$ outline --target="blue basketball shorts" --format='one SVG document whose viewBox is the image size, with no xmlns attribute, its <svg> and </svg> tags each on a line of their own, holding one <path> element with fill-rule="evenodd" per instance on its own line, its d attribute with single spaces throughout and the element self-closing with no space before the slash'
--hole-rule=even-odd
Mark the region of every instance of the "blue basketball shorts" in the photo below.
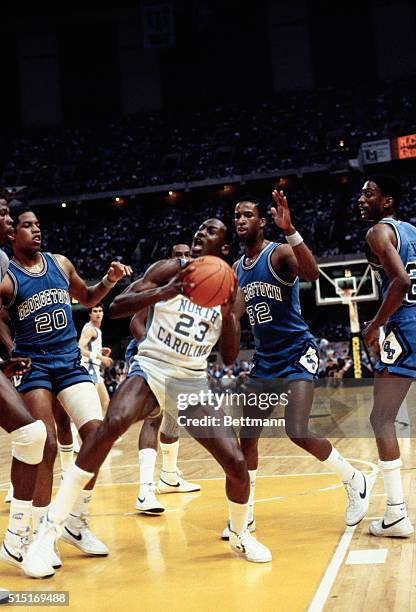
<svg viewBox="0 0 416 612">
<path fill-rule="evenodd" d="M 127 370 L 131 367 L 133 357 L 137 354 L 137 342 L 135 339 L 131 339 L 129 343 L 126 348 L 125 355 L 125 362 L 127 369 Z"/>
<path fill-rule="evenodd" d="M 93 382 L 91 377 L 87 370 L 81 363 L 81 356 L 79 348 L 73 345 L 70 347 L 62 347 L 58 352 L 49 352 L 47 351 L 35 353 L 23 351 L 15 351 L 12 356 L 21 356 L 30 357 L 32 361 L 32 367 L 24 376 L 19 379 L 15 380 L 16 389 L 21 393 L 40 388 L 46 389 L 57 395 L 61 391 L 66 388 L 81 382 Z"/>
<path fill-rule="evenodd" d="M 319 361 L 318 348 L 314 337 L 308 331 L 293 339 L 288 338 L 287 343 L 279 345 L 279 349 L 272 353 L 264 353 L 256 352 L 253 356 L 253 364 L 250 373 L 250 378 L 255 379 L 266 379 L 271 380 L 275 379 L 296 380 L 315 380 L 318 376 Z"/>
<path fill-rule="evenodd" d="M 416 319 L 409 319 L 401 321 L 387 323 L 385 331 L 385 337 L 380 348 L 380 357 L 375 367 L 375 372 L 382 372 L 386 367 L 389 373 L 411 378 L 416 378 Z"/>
</svg>

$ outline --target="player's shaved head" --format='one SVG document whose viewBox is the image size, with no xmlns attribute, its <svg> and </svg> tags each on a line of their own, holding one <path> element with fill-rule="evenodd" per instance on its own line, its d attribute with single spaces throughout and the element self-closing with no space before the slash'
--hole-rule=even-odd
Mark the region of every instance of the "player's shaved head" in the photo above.
<svg viewBox="0 0 416 612">
<path fill-rule="evenodd" d="M 206 255 L 226 256 L 230 250 L 230 246 L 226 244 L 228 231 L 226 225 L 219 219 L 213 217 L 202 222 L 194 236 L 191 252 L 192 257 L 196 257 Z"/>
<path fill-rule="evenodd" d="M 224 239 L 224 243 L 228 235 L 227 234 L 228 230 L 226 224 L 225 226 L 224 222 L 217 218 L 211 218 L 213 219 L 208 219 L 205 223 L 212 226 L 216 227 L 223 233 Z"/>
</svg>

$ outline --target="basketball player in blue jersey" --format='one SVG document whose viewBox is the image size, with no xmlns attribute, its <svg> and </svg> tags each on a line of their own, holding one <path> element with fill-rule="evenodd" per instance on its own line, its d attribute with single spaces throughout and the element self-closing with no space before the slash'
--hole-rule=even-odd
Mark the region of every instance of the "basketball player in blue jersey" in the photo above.
<svg viewBox="0 0 416 612">
<path fill-rule="evenodd" d="M 235 208 L 235 228 L 244 248 L 244 255 L 234 266 L 245 301 L 246 309 L 255 340 L 255 350 L 249 378 L 250 385 L 273 389 L 270 383 L 280 384 L 285 383 L 285 389 L 289 391 L 289 402 L 285 409 L 286 432 L 292 441 L 324 463 L 342 479 L 348 495 L 348 503 L 344 519 L 347 525 L 357 525 L 367 513 L 369 502 L 369 486 L 363 473 L 353 468 L 326 439 L 316 437 L 309 429 L 309 420 L 313 399 L 314 383 L 318 370 L 318 350 L 315 340 L 301 314 L 299 295 L 299 275 L 306 280 L 317 280 L 319 269 L 311 252 L 293 225 L 286 197 L 283 192 L 274 190 L 273 195 L 276 207 L 271 209 L 274 222 L 285 234 L 286 244 L 271 242 L 263 238 L 266 224 L 266 208 L 259 200 L 250 196 L 239 201 Z M 262 431 L 243 428 L 240 434 L 240 442 L 250 472 L 252 496 L 258 464 L 258 440 Z M 250 514 L 251 529 L 255 528 L 254 517 Z M 226 528 L 222 536 L 225 540 L 229 534 Z"/>
<path fill-rule="evenodd" d="M 13 258 L 10 262 L 8 272 L 1 286 L 1 297 L 8 310 L 15 334 L 13 355 L 31 358 L 33 368 L 23 376 L 18 388 L 32 415 L 46 423 L 47 438 L 43 455 L 43 460 L 38 469 L 32 512 L 34 531 L 42 517 L 47 511 L 51 497 L 53 470 L 56 453 L 56 434 L 53 411 L 56 396 L 77 427 L 82 438 L 99 427 L 102 417 L 101 406 L 98 395 L 89 375 L 80 363 L 80 354 L 76 339 L 76 331 L 72 318 L 71 295 L 88 307 L 100 301 L 118 281 L 131 271 L 119 262 L 113 262 L 106 276 L 96 285 L 89 288 L 79 276 L 71 262 L 64 256 L 40 252 L 41 234 L 38 220 L 32 211 L 25 209 L 16 212 L 14 233 L 11 238 Z M 107 555 L 109 550 L 89 529 L 86 517 L 94 479 L 80 495 L 65 526 L 62 538 L 88 554 Z M 61 561 L 56 555 L 54 565 L 59 566 Z"/>
<path fill-rule="evenodd" d="M 181 271 L 181 262 L 175 258 L 156 262 L 147 270 L 142 279 L 135 282 L 123 293 L 116 297 L 110 307 L 110 317 L 129 317 L 147 307 L 151 307 L 146 336 L 141 343 L 127 379 L 120 385 L 112 398 L 106 415 L 100 427 L 85 440 L 75 464 L 69 469 L 50 508 L 45 521 L 41 525 L 26 557 L 24 569 L 28 575 L 51 574 L 54 543 L 70 510 L 81 489 L 98 471 L 118 436 L 123 434 L 133 423 L 145 418 L 161 406 L 165 407 L 165 414 L 176 426 L 178 422 L 178 406 L 175 390 L 179 390 L 181 394 L 198 391 L 208 394 L 206 358 L 218 340 L 223 361 L 227 364 L 234 363 L 239 350 L 240 340 L 240 319 L 244 312 L 244 303 L 236 296 L 223 307 L 203 308 L 194 304 L 180 293 L 186 280 L 187 269 Z M 251 562 L 266 562 L 271 560 L 271 552 L 247 531 L 249 477 L 245 460 L 232 428 L 218 426 L 195 428 L 191 422 L 187 429 L 215 458 L 225 471 L 230 520 L 230 545 L 232 550 Z M 207 255 L 226 256 L 230 250 L 226 240 L 226 227 L 219 219 L 209 219 L 199 226 L 192 244 L 192 256 Z M 223 413 L 208 404 L 189 409 L 196 419 L 218 416 Z"/>
<path fill-rule="evenodd" d="M 381 285 L 383 300 L 375 316 L 362 332 L 367 345 L 378 347 L 379 328 L 385 325 L 385 336 L 380 348 L 380 358 L 375 368 L 373 409 L 370 419 L 375 434 L 379 456 L 379 464 L 384 477 L 384 485 L 387 498 L 387 508 L 382 519 L 371 522 L 369 528 L 371 535 L 378 536 L 409 537 L 415 532 L 407 515 L 400 471 L 402 464 L 395 426 L 395 420 L 400 407 L 416 375 L 416 289 L 415 285 L 416 257 L 416 229 L 413 225 L 397 220 L 397 209 L 400 203 L 401 191 L 399 183 L 391 176 L 376 175 L 368 178 L 364 183 L 358 204 L 362 219 L 373 224 L 366 237 L 367 256 Z"/>
<path fill-rule="evenodd" d="M 18 567 L 22 565 L 23 558 L 26 553 L 30 528 L 31 508 L 38 467 L 42 459 L 46 436 L 46 428 L 42 420 L 36 420 L 29 412 L 23 401 L 6 377 L 21 376 L 30 369 L 30 358 L 13 358 L 0 363 L 0 425 L 10 436 L 12 447 L 11 481 L 13 486 L 13 493 L 10 503 L 8 527 L 0 549 L 0 559 Z M 13 232 L 13 226 L 7 201 L 0 198 L 0 245 L 5 246 Z M 3 280 L 9 264 L 7 255 L 0 248 L 0 284 Z"/>
</svg>

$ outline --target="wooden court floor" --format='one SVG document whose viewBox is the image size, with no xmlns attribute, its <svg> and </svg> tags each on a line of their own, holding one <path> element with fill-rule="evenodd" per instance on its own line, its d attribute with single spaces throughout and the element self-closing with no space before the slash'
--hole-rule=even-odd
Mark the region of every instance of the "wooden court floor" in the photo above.
<svg viewBox="0 0 416 612">
<path fill-rule="evenodd" d="M 226 522 L 226 507 L 223 476 L 220 468 L 194 440 L 182 439 L 178 463 L 186 478 L 199 481 L 203 489 L 199 493 L 162 495 L 160 499 L 167 509 L 163 516 L 153 517 L 137 514 L 134 508 L 138 478 L 136 438 L 140 427 L 135 425 L 112 451 L 102 469 L 91 507 L 91 523 L 94 530 L 110 548 L 109 558 L 88 558 L 66 543 L 59 544 L 63 565 L 53 578 L 40 581 L 27 578 L 16 568 L 0 562 L 0 587 L 16 590 L 65 590 L 70 592 L 70 610 L 87 609 L 91 612 L 113 610 L 152 610 L 162 606 L 174 611 L 229 609 L 246 611 L 357 610 L 416 610 L 415 550 L 414 539 L 402 540 L 377 539 L 367 534 L 369 520 L 382 514 L 385 502 L 382 479 L 376 479 L 368 516 L 357 528 L 344 528 L 345 493 L 334 475 L 328 473 L 320 463 L 284 439 L 262 439 L 260 445 L 260 466 L 256 489 L 255 512 L 258 538 L 272 549 L 273 561 L 268 564 L 253 564 L 236 557 L 219 537 Z M 376 446 L 371 438 L 331 437 L 332 441 L 343 454 L 369 473 L 377 462 Z M 416 479 L 415 440 L 406 436 L 401 442 L 404 465 L 403 476 L 410 518 L 416 523 L 415 483 Z M 0 489 L 7 489 L 9 460 L 7 435 L 0 433 Z M 363 417 L 357 409 L 350 414 L 345 410 L 334 418 L 331 414 L 319 417 L 331 429 Z M 1 501 L 3 496 L 0 490 L 0 530 L 5 531 L 9 507 Z M 350 564 L 357 550 L 363 556 L 358 564 Z M 321 403 L 314 412 L 322 412 Z M 59 465 L 57 461 L 56 471 L 58 483 Z"/>
</svg>

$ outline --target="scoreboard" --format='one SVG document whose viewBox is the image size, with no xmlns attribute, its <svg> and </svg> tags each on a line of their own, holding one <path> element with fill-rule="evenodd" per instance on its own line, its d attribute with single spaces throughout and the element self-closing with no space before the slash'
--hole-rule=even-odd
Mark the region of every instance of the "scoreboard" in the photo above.
<svg viewBox="0 0 416 612">
<path fill-rule="evenodd" d="M 393 150 L 397 159 L 407 159 L 416 157 L 416 134 L 409 134 L 411 135 L 401 136 L 393 140 Z"/>
<path fill-rule="evenodd" d="M 386 139 L 364 142 L 361 145 L 360 157 L 364 165 L 377 164 L 390 161 L 394 159 L 398 160 L 416 158 L 416 134 L 410 134 L 390 139 Z"/>
</svg>

